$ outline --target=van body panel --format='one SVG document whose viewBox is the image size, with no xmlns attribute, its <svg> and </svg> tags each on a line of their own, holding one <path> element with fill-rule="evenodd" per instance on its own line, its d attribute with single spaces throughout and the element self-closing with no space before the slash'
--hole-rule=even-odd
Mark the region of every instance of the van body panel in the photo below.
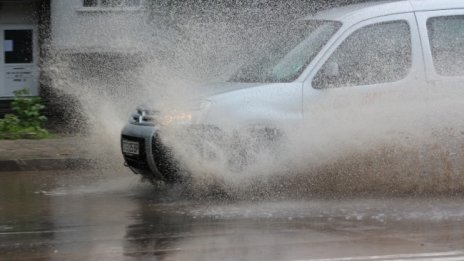
<svg viewBox="0 0 464 261">
<path fill-rule="evenodd" d="M 314 15 L 307 16 L 305 19 L 325 20 L 336 20 L 341 22 L 354 24 L 364 20 L 382 16 L 396 14 L 401 13 L 405 13 L 414 11 L 412 6 L 409 1 L 378 1 L 380 2 L 375 2 L 355 4 L 331 9 L 324 11 L 319 12 Z"/>
</svg>

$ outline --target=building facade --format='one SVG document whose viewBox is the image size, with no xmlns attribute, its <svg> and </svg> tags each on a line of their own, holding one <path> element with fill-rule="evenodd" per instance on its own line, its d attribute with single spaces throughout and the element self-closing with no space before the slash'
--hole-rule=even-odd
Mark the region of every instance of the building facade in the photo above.
<svg viewBox="0 0 464 261">
<path fill-rule="evenodd" d="M 14 95 L 15 90 L 25 89 L 29 90 L 30 95 L 39 95 L 40 91 L 40 71 L 39 67 L 41 59 L 41 46 L 45 31 L 49 13 L 47 10 L 48 2 L 43 0 L 0 0 L 0 104 L 0 116 L 5 113 L 10 111 L 9 103 Z"/>
</svg>

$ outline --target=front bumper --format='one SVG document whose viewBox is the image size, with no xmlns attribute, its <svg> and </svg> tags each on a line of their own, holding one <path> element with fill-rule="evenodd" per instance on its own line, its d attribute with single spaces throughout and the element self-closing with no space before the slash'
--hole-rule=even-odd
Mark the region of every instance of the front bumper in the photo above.
<svg viewBox="0 0 464 261">
<path fill-rule="evenodd" d="M 121 134 L 121 150 L 122 148 L 122 141 L 127 140 L 133 142 L 137 142 L 139 145 L 139 154 L 137 155 L 123 153 L 125 164 L 128 167 L 134 172 L 152 180 L 161 180 L 170 181 L 174 179 L 176 168 L 169 151 L 162 143 L 157 132 L 159 131 L 155 126 L 145 125 L 137 125 L 128 123 L 124 127 Z"/>
</svg>

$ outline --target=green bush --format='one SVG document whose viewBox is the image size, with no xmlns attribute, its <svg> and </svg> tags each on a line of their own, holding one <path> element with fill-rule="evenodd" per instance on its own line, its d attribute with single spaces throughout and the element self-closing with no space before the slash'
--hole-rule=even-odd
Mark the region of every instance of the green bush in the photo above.
<svg viewBox="0 0 464 261">
<path fill-rule="evenodd" d="M 45 108 L 40 97 L 28 97 L 29 91 L 26 89 L 22 89 L 14 92 L 14 98 L 12 102 L 12 109 L 15 114 L 8 114 L 2 119 L 0 119 L 0 139 L 11 139 L 30 138 L 35 139 L 46 138 L 49 134 L 46 130 L 42 128 L 42 124 L 48 119 L 42 115 L 43 108 Z"/>
</svg>

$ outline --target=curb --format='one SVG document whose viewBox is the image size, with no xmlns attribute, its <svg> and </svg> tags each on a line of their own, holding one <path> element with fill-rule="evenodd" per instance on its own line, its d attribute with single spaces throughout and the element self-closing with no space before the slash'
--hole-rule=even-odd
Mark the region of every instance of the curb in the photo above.
<svg viewBox="0 0 464 261">
<path fill-rule="evenodd" d="M 95 160 L 79 158 L 68 158 L 66 159 L 29 159 L 7 160 L 0 160 L 0 172 L 25 171 L 40 171 L 63 170 L 70 170 L 85 169 L 89 169 L 94 167 L 96 162 Z"/>
</svg>

